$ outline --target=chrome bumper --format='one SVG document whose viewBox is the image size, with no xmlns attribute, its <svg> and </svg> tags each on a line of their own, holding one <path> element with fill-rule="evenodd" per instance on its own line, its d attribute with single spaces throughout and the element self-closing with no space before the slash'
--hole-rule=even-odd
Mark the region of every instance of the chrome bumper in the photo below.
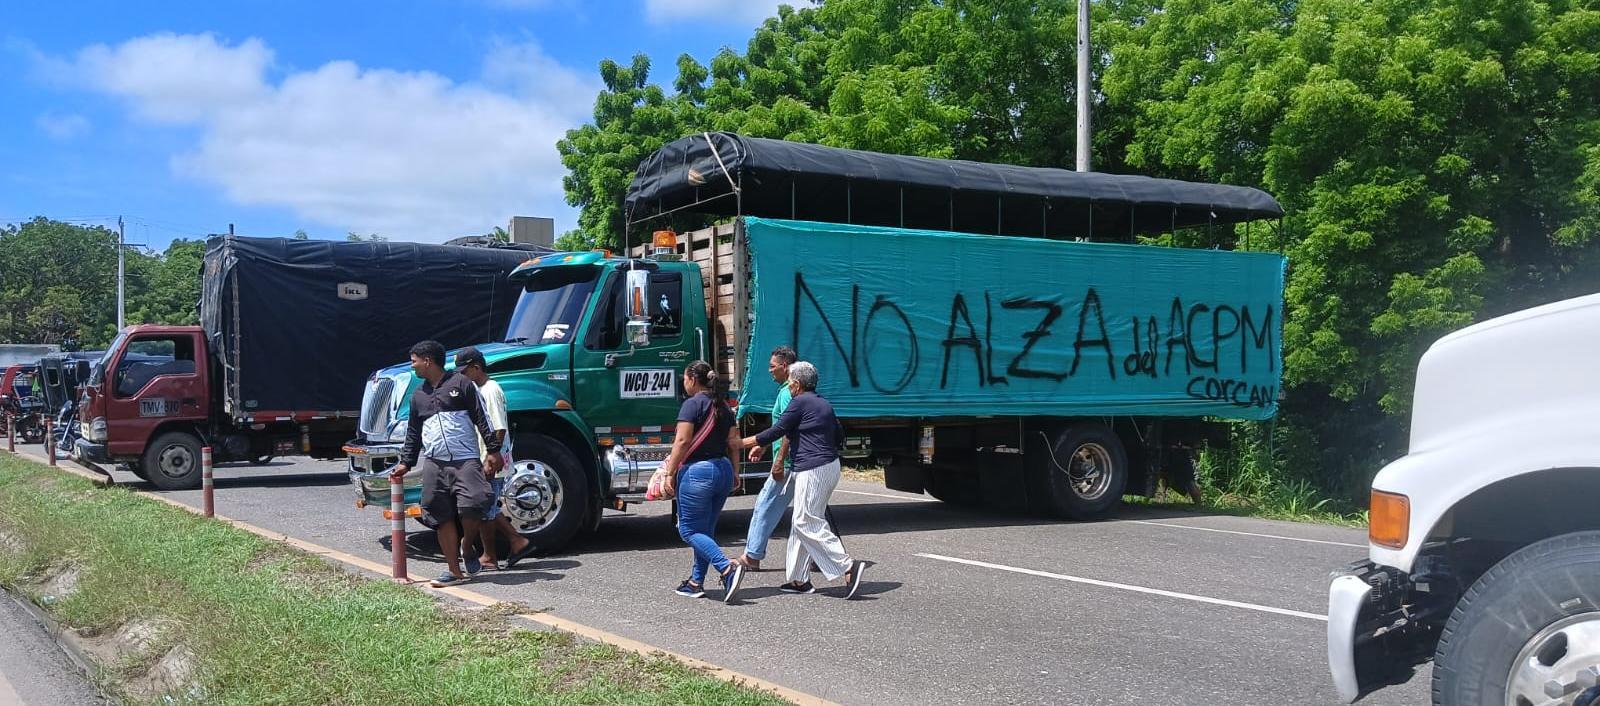
<svg viewBox="0 0 1600 706">
<path fill-rule="evenodd" d="M 388 473 L 399 463 L 402 444 L 353 444 L 344 445 L 343 450 L 347 455 L 348 465 L 347 470 L 359 494 L 359 499 L 365 503 L 388 507 L 390 483 Z M 422 481 L 420 472 L 407 475 L 402 486 L 404 490 L 420 492 Z"/>
</svg>

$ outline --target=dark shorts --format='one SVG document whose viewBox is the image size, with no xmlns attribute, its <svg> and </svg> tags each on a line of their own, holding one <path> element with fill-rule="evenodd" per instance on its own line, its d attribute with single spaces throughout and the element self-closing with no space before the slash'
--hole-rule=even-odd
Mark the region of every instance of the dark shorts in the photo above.
<svg viewBox="0 0 1600 706">
<path fill-rule="evenodd" d="M 493 494 L 490 483 L 485 477 L 483 467 L 477 458 L 454 461 L 438 461 L 424 457 L 420 464 L 423 474 L 421 507 L 431 526 L 452 521 L 459 515 L 466 515 L 475 519 L 482 517 L 492 502 Z"/>
</svg>

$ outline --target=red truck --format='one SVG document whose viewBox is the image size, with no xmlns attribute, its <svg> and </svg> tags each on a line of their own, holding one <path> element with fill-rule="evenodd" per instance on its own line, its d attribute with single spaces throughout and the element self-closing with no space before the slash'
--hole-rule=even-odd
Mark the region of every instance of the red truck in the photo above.
<svg viewBox="0 0 1600 706">
<path fill-rule="evenodd" d="M 240 462 L 264 463 L 276 456 L 298 454 L 327 459 L 341 457 L 343 445 L 355 437 L 365 385 L 369 372 L 403 357 L 414 343 L 428 338 L 456 348 L 505 331 L 522 287 L 505 276 L 526 259 L 547 250 L 528 246 L 470 247 L 381 242 L 360 243 L 231 237 L 208 240 L 203 269 L 199 326 L 136 325 L 121 332 L 93 368 L 80 403 L 81 435 L 73 458 L 86 465 L 119 464 L 164 490 L 199 487 L 201 447 L 211 446 L 215 463 Z"/>
</svg>

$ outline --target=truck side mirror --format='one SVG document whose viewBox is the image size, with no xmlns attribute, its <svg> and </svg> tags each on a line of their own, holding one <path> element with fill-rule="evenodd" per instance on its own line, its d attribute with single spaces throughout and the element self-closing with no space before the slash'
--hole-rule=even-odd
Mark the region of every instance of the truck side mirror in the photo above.
<svg viewBox="0 0 1600 706">
<path fill-rule="evenodd" d="M 650 342 L 650 320 L 648 306 L 649 272 L 641 270 L 629 270 L 627 273 L 628 319 L 625 330 L 627 340 L 631 346 L 638 347 L 648 346 Z"/>
</svg>

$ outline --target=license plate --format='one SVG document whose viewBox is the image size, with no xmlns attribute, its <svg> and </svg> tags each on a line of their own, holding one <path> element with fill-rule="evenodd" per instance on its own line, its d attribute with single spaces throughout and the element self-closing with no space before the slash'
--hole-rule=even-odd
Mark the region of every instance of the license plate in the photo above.
<svg viewBox="0 0 1600 706">
<path fill-rule="evenodd" d="M 620 387 L 622 399 L 671 399 L 676 397 L 676 372 L 671 369 L 640 369 L 621 371 Z"/>
<path fill-rule="evenodd" d="M 163 398 L 140 399 L 139 405 L 141 417 L 163 417 L 168 415 L 168 401 Z"/>
</svg>

